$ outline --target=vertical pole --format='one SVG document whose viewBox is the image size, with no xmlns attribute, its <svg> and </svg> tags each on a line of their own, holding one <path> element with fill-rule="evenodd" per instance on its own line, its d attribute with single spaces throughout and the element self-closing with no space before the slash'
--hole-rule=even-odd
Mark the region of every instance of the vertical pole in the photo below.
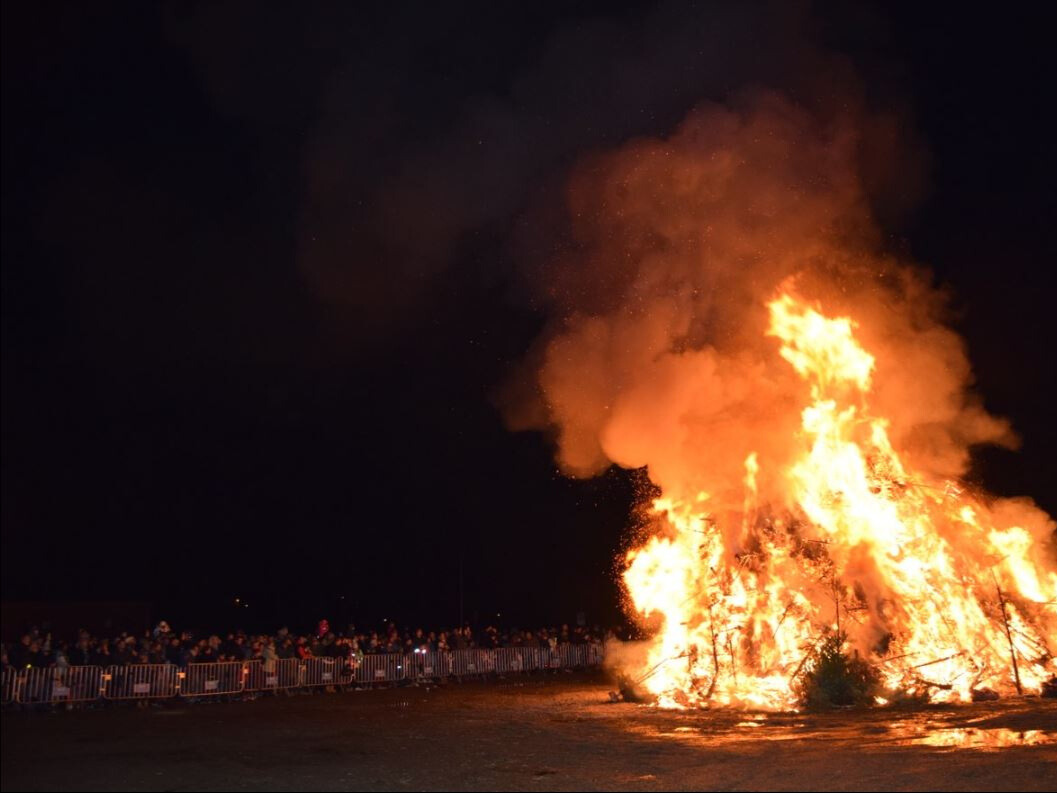
<svg viewBox="0 0 1057 793">
<path fill-rule="evenodd" d="M 992 567 L 992 576 L 995 582 L 999 600 L 1000 607 L 1011 655 L 1016 687 L 1019 696 L 1023 694 L 1022 687 L 1016 655 L 1015 648 L 1012 639 L 1006 611 L 1006 604 L 995 574 Z"/>
<path fill-rule="evenodd" d="M 841 630 L 840 621 L 840 599 L 838 589 L 837 580 L 835 575 L 832 580 L 833 600 L 834 598 L 836 617 L 836 628 L 838 637 L 840 637 Z M 840 646 L 843 647 L 843 641 Z"/>
</svg>

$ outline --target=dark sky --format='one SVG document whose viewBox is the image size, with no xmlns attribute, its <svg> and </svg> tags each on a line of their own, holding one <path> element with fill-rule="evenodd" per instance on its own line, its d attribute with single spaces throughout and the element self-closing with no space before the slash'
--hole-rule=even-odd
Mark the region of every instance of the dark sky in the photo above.
<svg viewBox="0 0 1057 793">
<path fill-rule="evenodd" d="M 1041 19 L 1003 8 L 976 17 L 932 8 L 815 4 L 796 12 L 746 4 L 661 7 L 605 4 L 460 5 L 51 3 L 3 4 L 2 518 L 4 599 L 147 599 L 168 619 L 207 621 L 239 596 L 251 603 L 242 621 L 337 619 L 451 622 L 458 618 L 461 565 L 466 616 L 503 612 L 505 622 L 564 619 L 581 609 L 600 620 L 618 614 L 612 560 L 626 533 L 635 484 L 625 471 L 578 483 L 558 475 L 546 437 L 506 432 L 493 395 L 547 320 L 525 286 L 524 250 L 512 250 L 511 227 L 526 205 L 583 153 L 643 134 L 666 134 L 695 104 L 756 82 L 796 92 L 811 52 L 835 54 L 858 75 L 865 103 L 902 112 L 928 166 L 906 177 L 918 199 L 912 207 L 879 207 L 890 247 L 929 265 L 950 289 L 987 407 L 1011 419 L 1025 440 L 1020 452 L 982 451 L 972 475 L 998 494 L 1031 494 L 1052 515 L 1057 509 L 1052 383 L 1057 381 L 1053 300 L 1053 129 L 1049 104 L 1052 43 Z"/>
</svg>

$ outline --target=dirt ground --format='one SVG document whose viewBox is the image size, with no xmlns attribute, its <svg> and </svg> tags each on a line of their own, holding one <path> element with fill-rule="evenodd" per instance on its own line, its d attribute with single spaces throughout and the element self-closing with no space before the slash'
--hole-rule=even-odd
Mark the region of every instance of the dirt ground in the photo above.
<svg viewBox="0 0 1057 793">
<path fill-rule="evenodd" d="M 962 706 L 803 715 L 732 712 L 670 712 L 608 700 L 609 685 L 598 677 L 562 675 L 499 682 L 268 698 L 251 702 L 58 712 L 5 712 L 2 717 L 2 789 L 13 790 L 607 790 L 1054 790 L 1057 786 L 1057 701 L 1028 698 Z"/>
</svg>

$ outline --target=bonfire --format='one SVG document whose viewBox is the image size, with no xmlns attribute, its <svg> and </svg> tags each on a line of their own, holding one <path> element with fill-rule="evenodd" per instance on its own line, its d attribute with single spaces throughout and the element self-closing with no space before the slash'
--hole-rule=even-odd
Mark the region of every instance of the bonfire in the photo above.
<svg viewBox="0 0 1057 793">
<path fill-rule="evenodd" d="M 875 359 L 855 339 L 855 322 L 849 317 L 830 317 L 786 292 L 767 304 L 778 353 L 809 386 L 799 431 L 789 441 L 797 450 L 791 463 L 778 473 L 792 497 L 792 507 L 780 510 L 758 500 L 759 460 L 753 451 L 744 460 L 744 509 L 736 531 L 718 525 L 704 490 L 691 500 L 656 498 L 657 534 L 628 554 L 624 581 L 636 613 L 661 620 L 636 683 L 667 707 L 740 704 L 775 709 L 794 707 L 820 697 L 835 704 L 854 704 L 871 695 L 878 703 L 908 697 L 963 701 L 1013 692 L 1039 693 L 1055 669 L 1052 643 L 1057 621 L 1057 573 L 1044 568 L 1044 553 L 1024 526 L 1009 525 L 955 481 L 935 481 L 906 467 L 889 440 L 886 418 L 872 414 L 869 400 Z"/>
</svg>

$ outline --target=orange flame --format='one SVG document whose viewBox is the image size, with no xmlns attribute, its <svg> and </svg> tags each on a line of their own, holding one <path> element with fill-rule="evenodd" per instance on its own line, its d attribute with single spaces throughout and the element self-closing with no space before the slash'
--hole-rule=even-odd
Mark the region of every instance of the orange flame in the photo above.
<svg viewBox="0 0 1057 793">
<path fill-rule="evenodd" d="M 628 555 L 624 582 L 635 610 L 644 618 L 659 619 L 660 625 L 637 679 L 663 706 L 739 705 L 780 710 L 796 706 L 795 682 L 808 656 L 828 631 L 841 631 L 852 648 L 880 669 L 888 700 L 894 696 L 927 694 L 937 701 L 969 700 L 975 689 L 1036 692 L 1057 669 L 1057 572 L 1047 569 L 1037 542 L 1025 527 L 1011 524 L 952 482 L 936 481 L 907 468 L 891 442 L 885 417 L 871 415 L 869 402 L 876 359 L 855 339 L 856 323 L 849 317 L 830 318 L 786 291 L 769 303 L 769 334 L 780 341 L 779 353 L 810 387 L 810 402 L 802 405 L 800 432 L 788 441 L 797 448 L 791 463 L 768 473 L 788 496 L 787 504 L 759 504 L 760 458 L 754 450 L 745 458 L 744 507 L 739 530 L 720 524 L 730 513 L 712 514 L 707 492 L 688 500 L 662 496 L 652 504 L 662 530 Z"/>
</svg>

